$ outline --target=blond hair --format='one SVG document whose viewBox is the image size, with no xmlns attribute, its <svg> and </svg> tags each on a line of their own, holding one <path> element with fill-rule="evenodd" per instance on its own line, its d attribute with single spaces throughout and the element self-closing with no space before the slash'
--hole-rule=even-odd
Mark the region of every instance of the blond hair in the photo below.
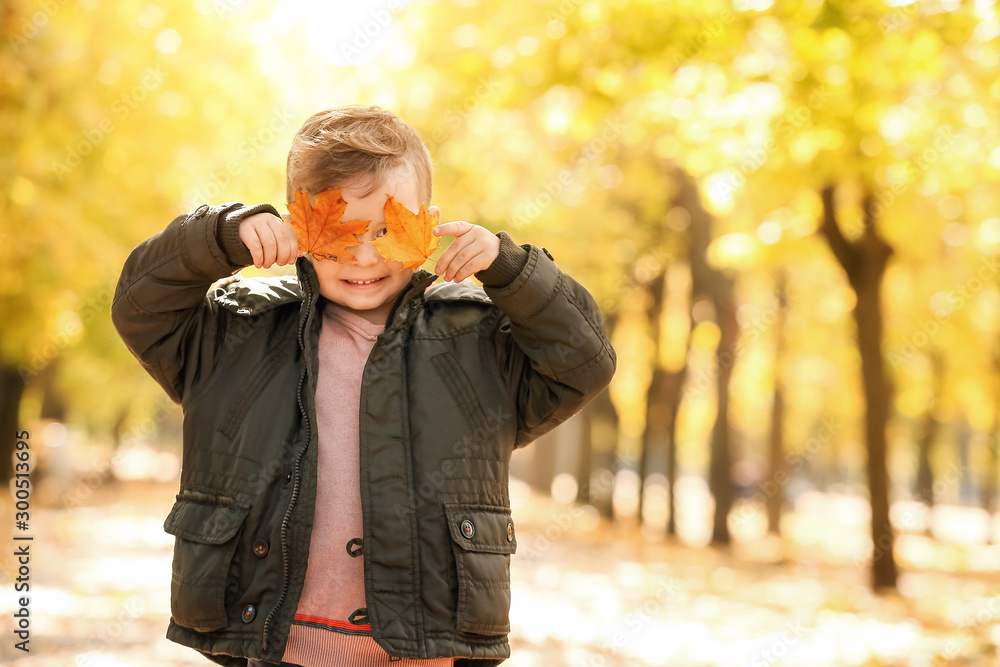
<svg viewBox="0 0 1000 667">
<path fill-rule="evenodd" d="M 349 105 L 327 109 L 316 113 L 306 120 L 293 139 L 287 162 L 286 201 L 291 204 L 296 189 L 302 188 L 312 195 L 334 187 L 339 188 L 349 184 L 360 190 L 362 197 L 372 194 L 385 180 L 388 172 L 405 163 L 413 168 L 425 203 L 429 204 L 432 192 L 432 167 L 430 154 L 417 132 L 393 113 L 376 106 Z"/>
</svg>

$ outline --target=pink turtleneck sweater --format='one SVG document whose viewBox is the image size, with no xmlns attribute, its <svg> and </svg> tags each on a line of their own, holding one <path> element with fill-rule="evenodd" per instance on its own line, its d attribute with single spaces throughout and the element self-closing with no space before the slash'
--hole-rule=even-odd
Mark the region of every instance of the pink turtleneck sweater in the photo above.
<svg viewBox="0 0 1000 667">
<path fill-rule="evenodd" d="M 318 351 L 319 368 L 315 398 L 318 440 L 317 494 L 307 570 L 304 584 L 282 661 L 308 667 L 452 667 L 454 660 L 450 658 L 422 660 L 402 659 L 390 663 L 390 657 L 372 638 L 370 625 L 355 625 L 347 621 L 352 612 L 366 606 L 363 574 L 364 556 L 351 557 L 347 545 L 353 538 L 362 538 L 359 453 L 359 411 L 362 374 L 371 349 L 384 328 L 330 301 L 325 301 Z"/>
</svg>

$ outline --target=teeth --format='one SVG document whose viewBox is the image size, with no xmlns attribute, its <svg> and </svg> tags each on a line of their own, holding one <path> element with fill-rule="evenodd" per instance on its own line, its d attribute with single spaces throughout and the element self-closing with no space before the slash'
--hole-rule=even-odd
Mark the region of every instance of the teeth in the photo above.
<svg viewBox="0 0 1000 667">
<path fill-rule="evenodd" d="M 352 284 L 357 284 L 361 285 L 368 284 L 381 280 L 381 278 L 377 279 L 375 279 L 364 281 L 360 281 L 348 280 L 346 281 Z"/>
</svg>

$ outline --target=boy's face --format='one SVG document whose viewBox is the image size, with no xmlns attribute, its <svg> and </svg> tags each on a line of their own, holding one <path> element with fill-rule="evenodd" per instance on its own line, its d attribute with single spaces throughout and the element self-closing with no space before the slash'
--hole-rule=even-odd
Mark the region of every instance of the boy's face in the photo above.
<svg viewBox="0 0 1000 667">
<path fill-rule="evenodd" d="M 320 260 L 310 255 L 306 255 L 318 274 L 321 296 L 377 324 L 384 324 L 396 297 L 408 285 L 414 269 L 403 269 L 401 262 L 387 262 L 370 242 L 385 233 L 384 205 L 388 193 L 411 211 L 418 212 L 421 201 L 418 180 L 412 167 L 404 164 L 391 171 L 382 185 L 365 197 L 359 197 L 356 189 L 349 185 L 339 188 L 347 205 L 343 217 L 345 221 L 359 219 L 371 221 L 361 244 L 350 247 L 346 261 Z M 430 206 L 427 211 L 436 218 L 440 214 L 437 206 Z M 310 194 L 311 201 L 315 204 L 315 194 Z M 367 284 L 358 283 L 375 281 Z"/>
</svg>

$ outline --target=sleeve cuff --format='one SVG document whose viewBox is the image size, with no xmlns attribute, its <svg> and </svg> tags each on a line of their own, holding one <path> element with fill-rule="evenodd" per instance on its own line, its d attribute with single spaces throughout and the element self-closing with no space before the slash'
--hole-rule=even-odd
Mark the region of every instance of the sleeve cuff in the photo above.
<svg viewBox="0 0 1000 667">
<path fill-rule="evenodd" d="M 268 212 L 280 218 L 280 214 L 272 205 L 265 203 L 249 206 L 242 206 L 226 213 L 217 225 L 217 239 L 222 250 L 232 265 L 247 266 L 253 263 L 253 259 L 249 250 L 239 237 L 239 226 L 244 219 L 252 215 L 263 212 Z"/>
<path fill-rule="evenodd" d="M 517 245 L 504 230 L 496 233 L 500 241 L 499 253 L 497 257 L 489 267 L 475 273 L 476 277 L 481 281 L 484 286 L 501 288 L 510 285 L 523 270 L 527 262 L 529 255 L 527 248 Z"/>
</svg>

